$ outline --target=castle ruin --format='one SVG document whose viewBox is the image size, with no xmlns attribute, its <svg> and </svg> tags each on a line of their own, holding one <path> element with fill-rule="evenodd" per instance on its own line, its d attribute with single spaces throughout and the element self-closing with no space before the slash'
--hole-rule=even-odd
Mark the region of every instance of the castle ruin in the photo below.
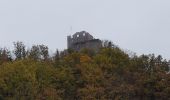
<svg viewBox="0 0 170 100">
<path fill-rule="evenodd" d="M 96 39 L 91 35 L 87 32 L 86 31 L 82 31 L 80 32 L 76 32 L 74 35 L 70 36 L 67 37 L 67 43 L 68 49 L 73 49 L 71 50 L 79 51 L 85 48 L 97 51 L 102 47 L 102 41 L 100 39 Z"/>
</svg>

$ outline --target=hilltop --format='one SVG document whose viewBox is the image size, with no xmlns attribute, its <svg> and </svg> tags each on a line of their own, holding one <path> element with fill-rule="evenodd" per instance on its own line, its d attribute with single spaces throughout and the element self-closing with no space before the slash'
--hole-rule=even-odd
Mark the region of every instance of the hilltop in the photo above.
<svg viewBox="0 0 170 100">
<path fill-rule="evenodd" d="M 155 56 L 154 54 L 137 56 L 136 54 L 132 56 L 128 54 L 115 45 L 111 42 L 105 41 L 103 46 L 96 53 L 94 50 L 85 48 L 77 52 L 73 50 L 67 50 L 67 53 L 56 51 L 55 55 L 49 56 L 48 46 L 42 45 L 33 45 L 30 50 L 25 50 L 26 46 L 21 42 L 14 42 L 14 50 L 10 51 L 4 48 L 0 49 L 0 99 L 3 100 L 44 100 L 112 100 L 116 99 L 131 100 L 155 100 L 166 99 L 170 98 L 169 94 L 170 92 L 170 84 L 169 63 L 159 55 L 160 56 Z M 15 59 L 11 57 L 12 52 L 15 56 Z"/>
</svg>

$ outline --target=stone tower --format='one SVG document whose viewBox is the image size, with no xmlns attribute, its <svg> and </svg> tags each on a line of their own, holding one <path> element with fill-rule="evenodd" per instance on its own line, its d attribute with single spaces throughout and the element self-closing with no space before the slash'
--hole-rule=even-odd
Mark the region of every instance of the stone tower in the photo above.
<svg viewBox="0 0 170 100">
<path fill-rule="evenodd" d="M 70 36 L 67 37 L 67 43 L 68 49 L 72 49 L 76 51 L 80 51 L 81 49 L 86 48 L 90 49 L 97 50 L 102 47 L 102 45 L 101 40 L 97 39 L 93 39 L 95 38 L 87 32 L 86 31 L 82 31 L 80 32 L 76 32 L 74 35 Z"/>
</svg>

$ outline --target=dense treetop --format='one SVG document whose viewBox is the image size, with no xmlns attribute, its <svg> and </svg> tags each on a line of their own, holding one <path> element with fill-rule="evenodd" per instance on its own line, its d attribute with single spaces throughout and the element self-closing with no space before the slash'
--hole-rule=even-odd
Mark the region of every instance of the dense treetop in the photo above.
<svg viewBox="0 0 170 100">
<path fill-rule="evenodd" d="M 26 50 L 26 46 L 21 42 L 14 42 L 14 51 L 10 51 L 5 48 L 0 48 L 0 100 L 66 100 L 166 100 L 170 98 L 170 82 L 169 65 L 167 61 L 160 56 L 156 56 L 153 54 L 137 56 L 138 55 L 130 55 L 118 47 L 112 44 L 111 42 L 105 41 L 102 48 L 97 52 L 88 49 L 84 49 L 80 52 L 76 52 L 72 50 L 60 51 L 56 50 L 56 52 L 53 56 L 49 56 L 48 46 L 42 45 L 33 45 L 30 50 Z M 14 53 L 15 57 L 12 56 Z"/>
</svg>

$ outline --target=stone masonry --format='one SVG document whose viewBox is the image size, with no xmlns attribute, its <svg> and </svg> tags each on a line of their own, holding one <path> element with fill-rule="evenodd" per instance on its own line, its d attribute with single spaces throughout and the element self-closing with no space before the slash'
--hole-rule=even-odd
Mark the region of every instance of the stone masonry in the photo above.
<svg viewBox="0 0 170 100">
<path fill-rule="evenodd" d="M 91 35 L 87 32 L 86 31 L 82 31 L 80 32 L 76 32 L 74 35 L 70 36 L 67 37 L 67 40 L 68 44 L 67 42 L 68 49 L 71 49 L 76 51 L 80 51 L 80 50 L 85 48 L 90 49 L 97 51 L 102 47 L 102 43 L 101 40 L 97 39 L 96 39 Z"/>
</svg>

